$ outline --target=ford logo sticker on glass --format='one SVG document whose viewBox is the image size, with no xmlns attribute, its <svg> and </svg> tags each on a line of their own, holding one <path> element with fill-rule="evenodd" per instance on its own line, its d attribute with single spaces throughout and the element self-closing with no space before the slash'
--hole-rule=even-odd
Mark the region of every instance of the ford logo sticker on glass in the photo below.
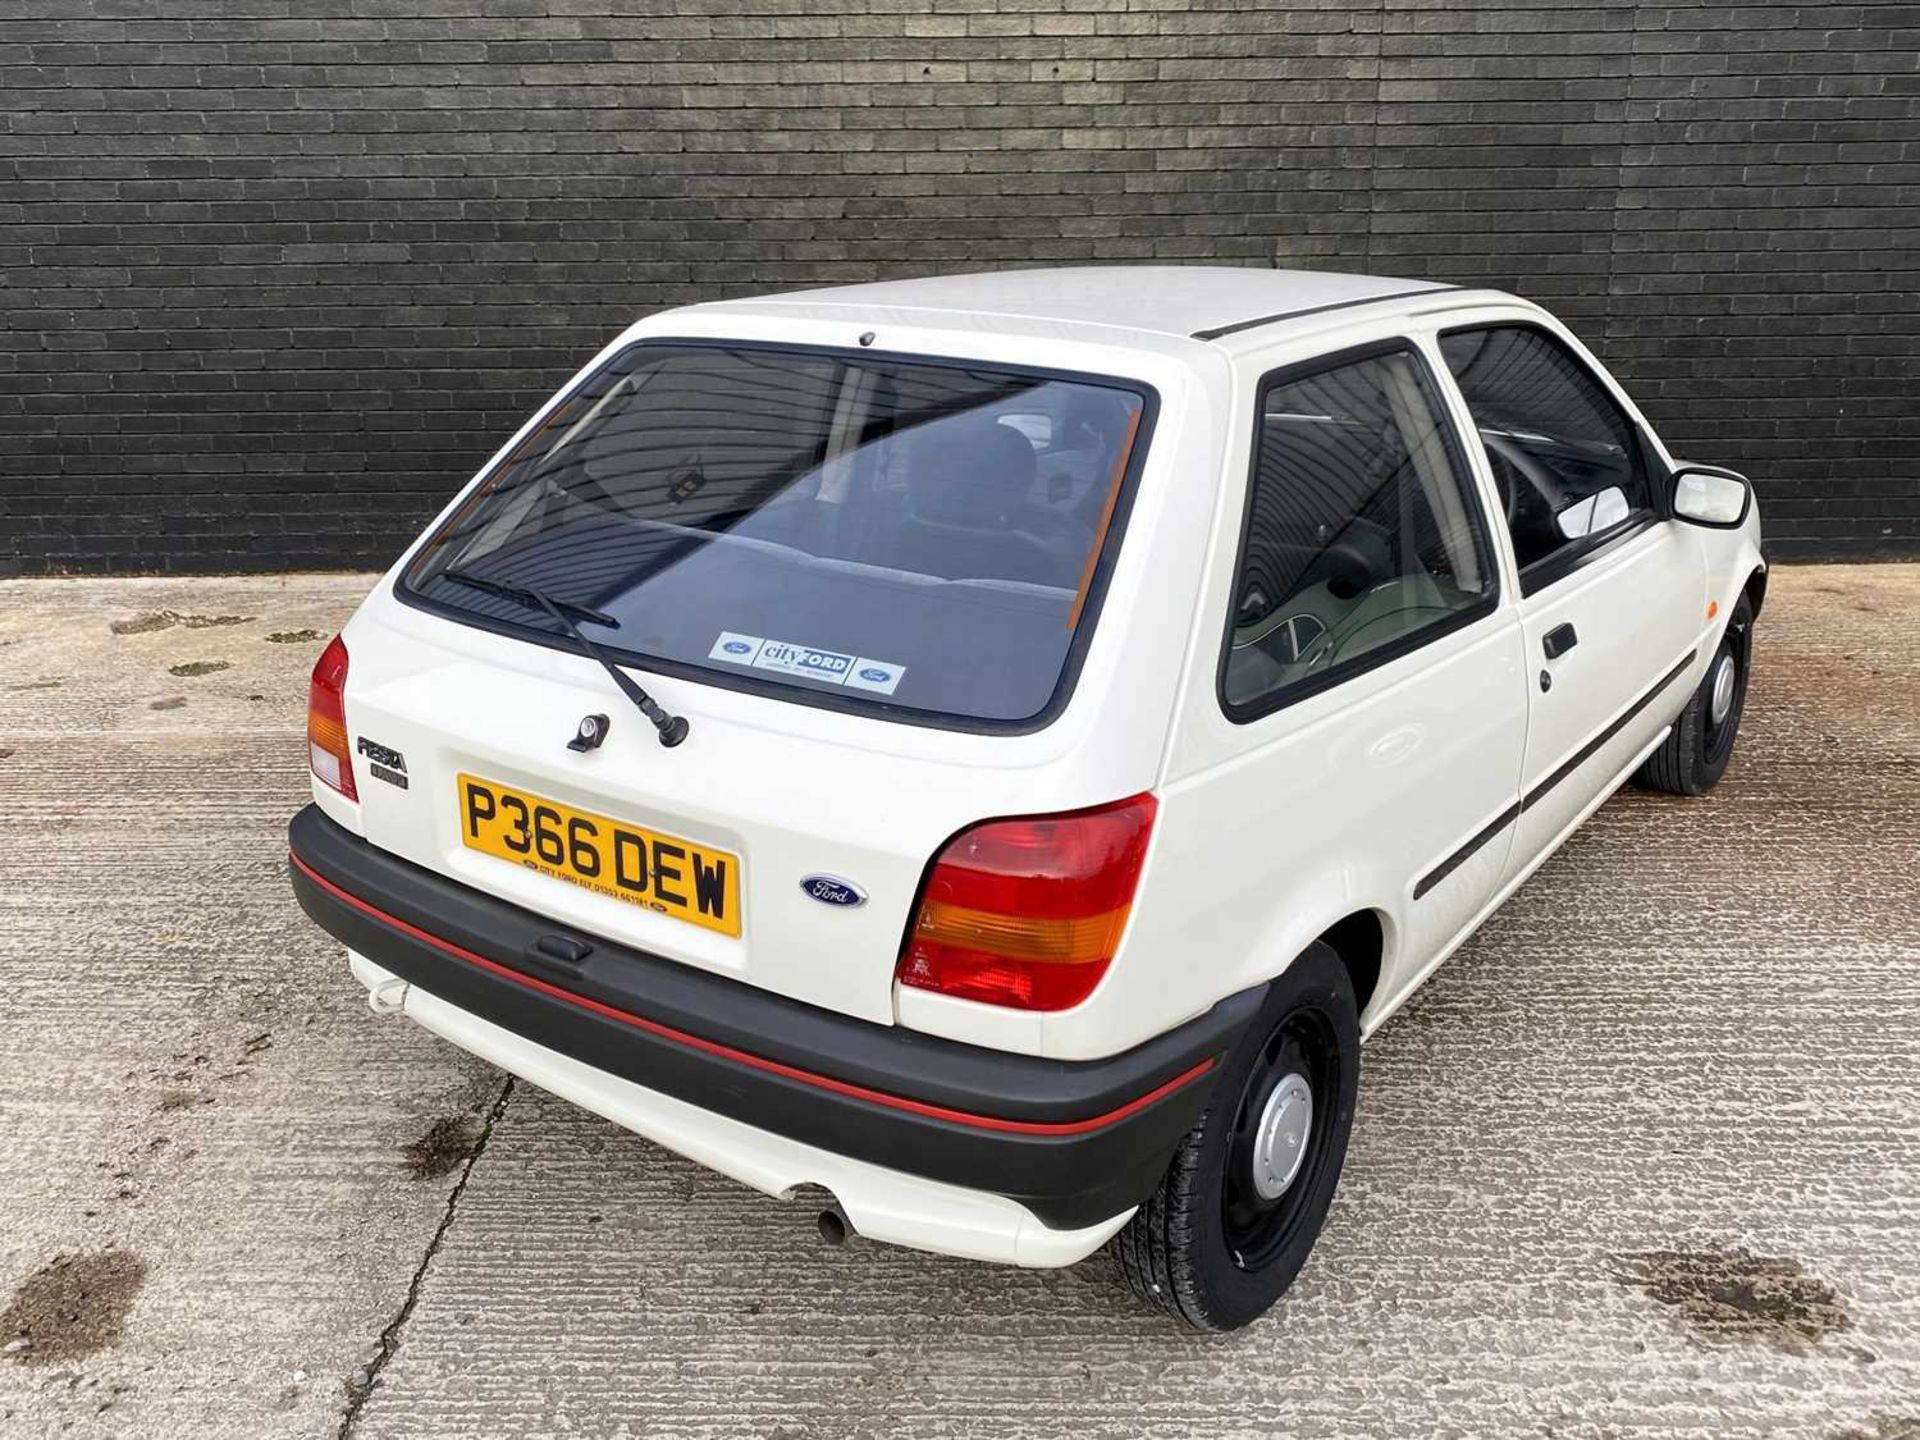
<svg viewBox="0 0 1920 1440">
<path fill-rule="evenodd" d="M 817 874 L 804 877 L 800 883 L 804 892 L 814 899 L 823 903 L 844 907 L 854 907 L 864 904 L 868 898 L 866 892 L 852 882 L 830 875 Z"/>
</svg>

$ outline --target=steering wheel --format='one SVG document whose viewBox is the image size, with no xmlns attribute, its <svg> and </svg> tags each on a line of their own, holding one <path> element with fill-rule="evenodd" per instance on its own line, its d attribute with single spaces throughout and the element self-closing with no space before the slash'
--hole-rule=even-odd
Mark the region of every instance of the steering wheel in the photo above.
<svg viewBox="0 0 1920 1440">
<path fill-rule="evenodd" d="M 1323 631 L 1304 647 L 1295 663 L 1303 673 L 1312 673 L 1322 669 L 1334 659 L 1338 646 L 1334 630 L 1328 629 Z"/>
<path fill-rule="evenodd" d="M 1517 526 L 1523 506 L 1521 489 L 1509 476 L 1515 475 L 1524 480 L 1546 507 L 1548 514 L 1557 514 L 1569 501 L 1560 481 L 1527 451 L 1503 435 L 1482 430 L 1481 437 L 1491 460 L 1496 483 L 1506 481 L 1501 487 L 1506 517 L 1510 528 Z"/>
</svg>

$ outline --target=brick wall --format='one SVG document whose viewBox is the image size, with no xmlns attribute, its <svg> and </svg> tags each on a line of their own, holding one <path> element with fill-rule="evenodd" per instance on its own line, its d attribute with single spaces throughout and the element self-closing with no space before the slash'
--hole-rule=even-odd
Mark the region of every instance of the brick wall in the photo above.
<svg viewBox="0 0 1920 1440">
<path fill-rule="evenodd" d="M 1920 6 L 1643 4 L 1628 0 L 1269 0 L 617 0 L 18 0 L 0 10 L 0 573 L 382 565 L 536 402 L 608 335 L 647 309 L 726 294 L 988 265 L 1148 260 L 1320 266 L 1502 285 L 1554 305 L 1619 371 L 1678 450 L 1755 474 L 1776 555 L 1920 554 L 1920 404 L 1916 404 Z"/>
</svg>

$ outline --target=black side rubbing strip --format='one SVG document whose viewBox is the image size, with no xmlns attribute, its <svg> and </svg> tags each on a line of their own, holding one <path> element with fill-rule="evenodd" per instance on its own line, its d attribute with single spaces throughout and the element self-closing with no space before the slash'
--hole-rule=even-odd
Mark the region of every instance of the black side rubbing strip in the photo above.
<svg viewBox="0 0 1920 1440">
<path fill-rule="evenodd" d="M 1648 690 L 1575 754 L 1526 794 L 1524 799 L 1508 808 L 1416 882 L 1413 892 L 1414 900 L 1422 898 L 1526 810 L 1533 807 L 1592 756 L 1657 698 L 1669 685 L 1689 668 L 1697 656 L 1696 649 L 1682 659 Z"/>
<path fill-rule="evenodd" d="M 1266 315 L 1218 327 L 1193 332 L 1192 339 L 1210 341 L 1253 328 L 1361 305 L 1374 304 L 1421 295 L 1437 294 L 1460 287 L 1450 285 L 1428 285 L 1417 288 L 1352 299 L 1311 307 Z"/>
<path fill-rule="evenodd" d="M 1517 800 L 1463 845 L 1416 882 L 1412 898 L 1419 900 L 1516 819 L 1521 813 L 1522 806 Z"/>
<path fill-rule="evenodd" d="M 1527 793 L 1522 802 L 1522 810 L 1533 807 L 1636 717 L 1669 685 L 1689 668 L 1698 653 L 1691 651 L 1646 692 L 1576 753 Z"/>
</svg>

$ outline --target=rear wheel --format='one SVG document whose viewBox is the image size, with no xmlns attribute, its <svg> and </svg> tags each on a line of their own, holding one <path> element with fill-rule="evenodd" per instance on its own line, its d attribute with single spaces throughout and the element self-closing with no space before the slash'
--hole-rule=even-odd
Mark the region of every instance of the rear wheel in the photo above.
<svg viewBox="0 0 1920 1440">
<path fill-rule="evenodd" d="M 1745 596 L 1736 605 L 1725 632 L 1702 681 L 1675 722 L 1671 732 L 1634 775 L 1635 782 L 1646 788 L 1683 795 L 1700 795 L 1713 787 L 1722 777 L 1730 761 L 1746 696 L 1751 656 L 1753 613 Z"/>
<path fill-rule="evenodd" d="M 1275 983 L 1267 1002 L 1226 1063 L 1207 1111 L 1182 1142 L 1158 1188 L 1111 1242 L 1122 1271 L 1135 1292 L 1195 1328 L 1230 1331 L 1259 1317 L 1279 1299 L 1302 1268 L 1331 1204 L 1346 1150 L 1357 1092 L 1359 1033 L 1354 997 L 1347 970 L 1331 947 L 1316 942 Z"/>
</svg>

